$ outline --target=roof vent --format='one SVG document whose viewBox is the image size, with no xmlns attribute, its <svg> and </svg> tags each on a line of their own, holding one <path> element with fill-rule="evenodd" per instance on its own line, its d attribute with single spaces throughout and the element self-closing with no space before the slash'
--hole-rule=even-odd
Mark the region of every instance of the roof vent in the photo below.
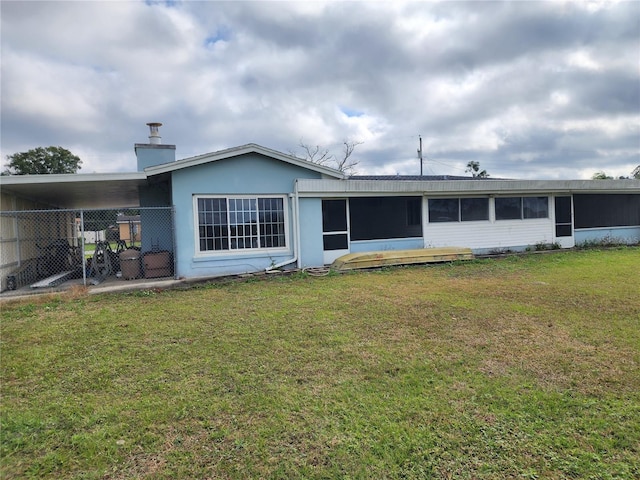
<svg viewBox="0 0 640 480">
<path fill-rule="evenodd" d="M 162 126 L 162 123 L 154 122 L 150 123 L 147 123 L 150 129 L 149 142 L 151 144 L 161 144 L 161 137 L 159 133 L 159 127 Z"/>
</svg>

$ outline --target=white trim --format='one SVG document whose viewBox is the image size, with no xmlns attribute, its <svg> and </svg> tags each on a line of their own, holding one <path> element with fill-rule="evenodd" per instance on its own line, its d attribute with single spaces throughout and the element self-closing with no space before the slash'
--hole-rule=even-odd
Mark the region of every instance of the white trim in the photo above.
<svg viewBox="0 0 640 480">
<path fill-rule="evenodd" d="M 290 155 L 255 144 L 249 144 L 241 146 L 183 159 L 176 161 L 148 167 L 144 169 L 145 173 L 151 176 L 208 163 L 252 153 L 258 154 L 313 171 L 320 173 L 333 179 L 342 179 L 346 178 L 343 173 L 335 169 L 324 166 Z"/>
<path fill-rule="evenodd" d="M 353 196 L 369 196 L 422 194 L 432 196 L 453 196 L 463 194 L 477 195 L 481 194 L 528 195 L 535 196 L 539 195 L 585 193 L 640 193 L 640 180 L 625 179 L 621 180 L 493 180 L 487 179 L 414 181 L 406 180 L 325 180 L 299 179 L 299 193 L 301 197 L 323 196 L 323 198 Z"/>
</svg>

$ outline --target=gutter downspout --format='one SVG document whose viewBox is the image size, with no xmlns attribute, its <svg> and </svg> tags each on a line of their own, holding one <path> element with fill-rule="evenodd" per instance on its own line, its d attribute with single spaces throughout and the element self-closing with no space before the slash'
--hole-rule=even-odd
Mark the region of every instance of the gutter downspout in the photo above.
<svg viewBox="0 0 640 480">
<path fill-rule="evenodd" d="M 290 264 L 295 262 L 299 263 L 298 254 L 299 227 L 298 216 L 298 207 L 297 184 L 297 179 L 295 182 L 295 193 L 289 194 L 289 197 L 292 201 L 292 206 L 293 228 L 294 232 L 293 239 L 293 246 L 294 254 L 293 258 L 291 258 L 265 268 L 265 272 L 270 272 L 279 268 Z"/>
</svg>

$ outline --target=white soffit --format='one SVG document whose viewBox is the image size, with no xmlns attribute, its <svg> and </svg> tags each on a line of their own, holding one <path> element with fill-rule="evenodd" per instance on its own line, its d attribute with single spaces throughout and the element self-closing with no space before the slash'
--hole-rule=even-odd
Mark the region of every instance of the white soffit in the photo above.
<svg viewBox="0 0 640 480">
<path fill-rule="evenodd" d="M 14 195 L 41 203 L 56 208 L 119 208 L 139 205 L 139 187 L 147 184 L 147 176 L 143 171 L 132 173 L 43 175 L 28 175 L 0 176 L 0 191 L 5 194 Z"/>
</svg>

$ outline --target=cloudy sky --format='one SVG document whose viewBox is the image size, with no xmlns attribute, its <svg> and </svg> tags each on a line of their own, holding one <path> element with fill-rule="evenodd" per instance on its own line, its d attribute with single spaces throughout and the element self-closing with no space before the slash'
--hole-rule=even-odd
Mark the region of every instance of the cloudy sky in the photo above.
<svg viewBox="0 0 640 480">
<path fill-rule="evenodd" d="M 613 176 L 629 175 L 640 162 L 640 2 L 591 1 L 437 2 L 300 2 L 6 1 L 1 1 L 1 152 L 3 165 L 7 155 L 39 146 L 60 145 L 83 158 L 81 173 L 135 171 L 134 143 L 147 143 L 147 122 L 162 122 L 162 143 L 175 144 L 178 159 L 253 142 L 287 153 L 299 152 L 299 143 L 323 146 L 339 156 L 343 140 L 362 142 L 353 153 L 359 174 L 420 174 L 417 147 L 422 136 L 425 174 L 464 175 L 467 162 L 476 160 L 492 177 L 562 179 L 589 178 L 598 170 Z"/>
</svg>

